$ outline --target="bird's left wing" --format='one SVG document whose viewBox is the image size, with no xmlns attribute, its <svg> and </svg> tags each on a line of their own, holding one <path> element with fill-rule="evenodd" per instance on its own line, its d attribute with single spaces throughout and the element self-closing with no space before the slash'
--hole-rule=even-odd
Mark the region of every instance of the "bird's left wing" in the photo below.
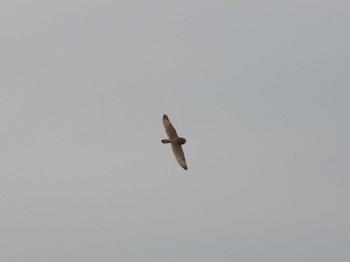
<svg viewBox="0 0 350 262">
<path fill-rule="evenodd" d="M 171 144 L 171 147 L 177 161 L 180 165 L 182 167 L 186 170 L 188 169 L 184 153 L 181 145 L 177 145 Z"/>
</svg>

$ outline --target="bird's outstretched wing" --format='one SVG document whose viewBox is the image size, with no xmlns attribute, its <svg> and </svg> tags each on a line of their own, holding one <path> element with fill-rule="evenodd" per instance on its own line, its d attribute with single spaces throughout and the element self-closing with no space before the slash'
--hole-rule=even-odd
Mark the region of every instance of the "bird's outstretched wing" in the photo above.
<svg viewBox="0 0 350 262">
<path fill-rule="evenodd" d="M 184 153 L 181 145 L 177 145 L 171 144 L 171 147 L 177 161 L 180 165 L 182 167 L 186 170 L 187 170 L 187 166 Z"/>
<path fill-rule="evenodd" d="M 167 115 L 164 114 L 163 117 L 163 123 L 166 133 L 167 134 L 169 138 L 174 138 L 178 137 L 177 133 L 175 129 L 171 123 Z"/>
</svg>

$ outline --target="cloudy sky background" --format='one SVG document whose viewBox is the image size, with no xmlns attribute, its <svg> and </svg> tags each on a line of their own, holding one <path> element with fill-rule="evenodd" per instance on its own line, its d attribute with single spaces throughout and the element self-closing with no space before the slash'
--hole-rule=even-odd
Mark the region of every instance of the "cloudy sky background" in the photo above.
<svg viewBox="0 0 350 262">
<path fill-rule="evenodd" d="M 128 1 L 80 0 L 74 1 L 2 0 L 0 4 L 0 238 L 0 261 L 70 261 L 247 261 L 305 261 L 309 262 L 350 261 L 350 120 L 350 33 L 350 1 L 297 0 L 273 1 Z M 161 121 L 163 113 L 167 113 L 180 134 L 188 140 L 184 148 L 190 170 L 184 171 L 178 166 L 169 147 L 159 143 L 166 136 Z"/>
</svg>

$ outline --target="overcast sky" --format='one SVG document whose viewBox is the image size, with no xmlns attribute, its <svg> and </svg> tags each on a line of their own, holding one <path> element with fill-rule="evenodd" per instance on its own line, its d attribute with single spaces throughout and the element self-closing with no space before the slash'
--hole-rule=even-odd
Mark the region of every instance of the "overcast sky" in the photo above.
<svg viewBox="0 0 350 262">
<path fill-rule="evenodd" d="M 350 33 L 350 2 L 346 0 L 325 1 L 321 0 L 178 1 L 36 0 L 1 0 L 0 9 L 0 260 L 8 262 L 68 262 L 117 261 L 130 262 L 177 261 L 308 262 L 350 261 Z M 189 169 L 185 171 L 177 164 L 169 146 L 159 143 L 166 136 L 162 123 L 163 113 L 168 114 L 179 134 L 188 140 L 184 148 Z"/>
</svg>

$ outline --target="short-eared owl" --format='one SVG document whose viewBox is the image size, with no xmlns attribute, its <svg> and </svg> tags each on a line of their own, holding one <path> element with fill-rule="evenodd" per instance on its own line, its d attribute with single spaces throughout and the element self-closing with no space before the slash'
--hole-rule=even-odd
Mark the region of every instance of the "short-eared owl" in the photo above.
<svg viewBox="0 0 350 262">
<path fill-rule="evenodd" d="M 187 166 L 184 153 L 181 145 L 186 143 L 186 139 L 181 137 L 178 137 L 177 133 L 175 129 L 171 123 L 167 115 L 163 114 L 163 123 L 168 139 L 162 139 L 161 142 L 165 144 L 170 143 L 173 152 L 177 161 L 180 165 L 182 167 L 186 170 L 187 170 Z"/>
</svg>

